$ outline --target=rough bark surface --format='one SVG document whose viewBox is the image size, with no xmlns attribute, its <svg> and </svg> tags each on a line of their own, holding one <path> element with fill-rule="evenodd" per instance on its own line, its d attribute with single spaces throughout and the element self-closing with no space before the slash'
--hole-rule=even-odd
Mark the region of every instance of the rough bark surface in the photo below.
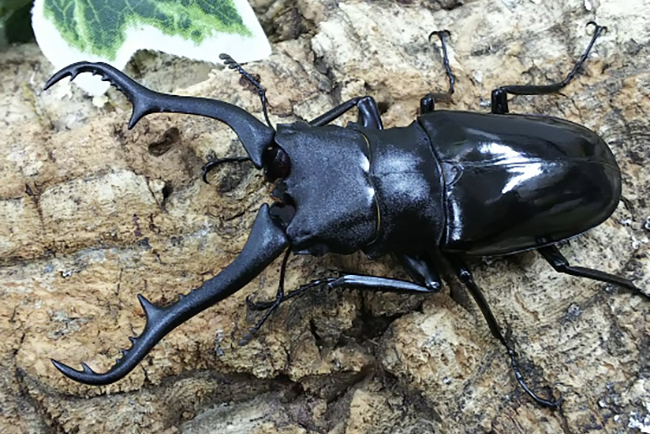
<svg viewBox="0 0 650 434">
<path fill-rule="evenodd" d="M 44 93 L 41 88 L 52 70 L 34 45 L 22 45 L 0 53 L 0 429 L 4 433 L 343 433 L 650 433 L 650 327 L 648 302 L 604 284 L 557 274 L 535 253 L 469 262 L 498 319 L 510 329 L 522 361 L 524 373 L 536 390 L 565 396 L 561 410 L 553 412 L 533 404 L 516 383 L 506 355 L 471 302 L 457 304 L 446 291 L 428 297 L 373 293 L 316 291 L 283 306 L 249 345 L 240 348 L 236 343 L 257 317 L 245 311 L 244 297 L 269 298 L 274 294 L 279 272 L 278 261 L 246 288 L 173 331 L 126 379 L 106 387 L 86 387 L 63 378 L 49 362 L 50 357 L 77 367 L 83 360 L 98 372 L 107 369 L 145 322 L 136 294 L 163 305 L 196 287 L 228 265 L 242 248 L 257 209 L 269 196 L 261 174 L 248 165 L 222 167 L 207 186 L 200 181 L 201 166 L 212 156 L 244 155 L 233 133 L 216 121 L 180 115 L 151 115 L 127 131 L 130 104 L 114 90 L 102 107 L 65 82 Z M 571 262 L 629 277 L 643 288 L 650 288 L 650 142 L 650 0 L 547 0 L 403 1 L 261 0 L 255 6 L 275 46 L 271 59 L 246 66 L 266 86 L 275 124 L 313 118 L 349 97 L 370 94 L 380 102 L 386 127 L 409 124 L 414 118 L 420 96 L 447 88 L 439 51 L 426 38 L 433 29 L 449 29 L 451 65 L 457 77 L 457 91 L 447 109 L 488 111 L 490 91 L 499 85 L 556 81 L 568 72 L 591 38 L 585 23 L 594 19 L 609 27 L 580 75 L 561 95 L 513 98 L 511 111 L 555 115 L 583 124 L 605 137 L 624 172 L 623 201 L 610 220 L 560 247 Z M 129 74 L 154 89 L 231 101 L 262 117 L 258 98 L 232 71 L 144 53 L 131 64 Z M 292 257 L 286 282 L 290 289 L 336 268 L 404 277 L 392 258 L 371 263 L 358 254 L 347 257 Z"/>
</svg>

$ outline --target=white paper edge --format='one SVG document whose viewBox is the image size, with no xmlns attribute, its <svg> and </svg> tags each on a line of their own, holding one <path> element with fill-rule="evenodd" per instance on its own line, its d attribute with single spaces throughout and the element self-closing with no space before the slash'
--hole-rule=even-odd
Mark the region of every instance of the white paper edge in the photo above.
<svg viewBox="0 0 650 434">
<path fill-rule="evenodd" d="M 252 36 L 248 37 L 237 34 L 221 33 L 205 39 L 201 44 L 197 45 L 192 41 L 176 36 L 166 35 L 155 27 L 147 25 L 127 30 L 125 43 L 118 51 L 114 62 L 92 54 L 83 52 L 71 46 L 65 41 L 52 22 L 44 17 L 44 0 L 36 0 L 32 12 L 32 24 L 37 42 L 45 56 L 54 66 L 58 70 L 70 64 L 81 61 L 100 61 L 108 63 L 121 71 L 136 51 L 142 49 L 155 50 L 187 58 L 220 64 L 224 62 L 218 58 L 220 53 L 228 53 L 240 63 L 244 63 L 264 59 L 271 55 L 271 46 L 251 7 L 246 0 L 233 0 L 245 26 L 251 31 Z M 91 95 L 102 95 L 110 85 L 98 77 L 87 74 L 82 74 L 73 81 Z"/>
</svg>

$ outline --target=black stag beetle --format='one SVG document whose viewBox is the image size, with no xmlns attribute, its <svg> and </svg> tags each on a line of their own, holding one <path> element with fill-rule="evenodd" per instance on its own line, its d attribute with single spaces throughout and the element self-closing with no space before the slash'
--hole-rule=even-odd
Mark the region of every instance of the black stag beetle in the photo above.
<svg viewBox="0 0 650 434">
<path fill-rule="evenodd" d="M 524 382 L 512 344 L 506 339 L 462 256 L 506 255 L 535 248 L 556 271 L 621 286 L 650 299 L 629 280 L 592 269 L 571 266 L 554 244 L 598 226 L 613 213 L 621 196 L 621 174 L 610 148 L 597 134 L 582 126 L 554 117 L 508 114 L 507 95 L 538 95 L 559 92 L 578 72 L 597 38 L 607 29 L 591 22 L 596 29 L 586 50 L 569 75 L 561 82 L 543 86 L 504 86 L 492 91 L 491 113 L 434 110 L 435 93 L 425 96 L 420 103 L 420 114 L 410 126 L 384 129 L 375 100 L 368 96 L 351 99 L 310 122 L 278 125 L 276 131 L 269 122 L 264 89 L 228 55 L 221 56 L 230 67 L 237 70 L 259 90 L 267 125 L 240 108 L 218 100 L 161 94 L 143 87 L 107 64 L 80 62 L 60 70 L 46 83 L 46 89 L 65 77 L 87 72 L 101 75 L 127 97 L 134 107 L 129 129 L 145 115 L 164 111 L 205 116 L 224 122 L 236 132 L 249 157 L 214 160 L 204 168 L 204 175 L 216 165 L 228 161 L 250 160 L 259 169 L 263 168 L 267 181 L 276 183 L 274 205 L 262 205 L 242 253 L 224 271 L 172 304 L 161 308 L 138 296 L 147 318 L 144 330 L 109 371 L 98 375 L 85 364 L 80 372 L 54 360 L 53 364 L 67 377 L 93 386 L 112 383 L 127 375 L 164 336 L 185 321 L 243 288 L 285 250 L 277 296 L 273 301 L 254 303 L 247 299 L 250 309 L 267 311 L 240 343 L 245 344 L 281 303 L 317 285 L 409 293 L 432 293 L 441 290 L 441 280 L 434 266 L 436 256 L 446 258 L 478 304 L 494 337 L 506 347 L 519 385 L 539 404 L 556 409 L 563 399 L 543 399 L 532 392 Z M 393 253 L 400 259 L 413 282 L 353 273 L 317 280 L 284 294 L 284 275 L 290 252 L 317 255 L 328 253 L 350 254 L 360 249 L 372 258 Z M 454 77 L 450 70 L 445 42 L 448 32 L 433 32 L 440 40 L 449 87 L 447 98 L 454 92 Z M 358 122 L 342 127 L 328 124 L 355 106 L 358 110 Z"/>
</svg>

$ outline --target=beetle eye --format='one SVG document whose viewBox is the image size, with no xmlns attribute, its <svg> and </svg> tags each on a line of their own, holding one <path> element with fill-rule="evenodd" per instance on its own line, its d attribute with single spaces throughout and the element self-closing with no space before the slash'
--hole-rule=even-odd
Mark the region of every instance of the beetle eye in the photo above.
<svg viewBox="0 0 650 434">
<path fill-rule="evenodd" d="M 285 178 L 289 175 L 290 169 L 290 161 L 287 154 L 278 146 L 274 146 L 265 150 L 264 159 L 264 174 L 267 181 L 272 182 L 279 178 Z"/>
</svg>

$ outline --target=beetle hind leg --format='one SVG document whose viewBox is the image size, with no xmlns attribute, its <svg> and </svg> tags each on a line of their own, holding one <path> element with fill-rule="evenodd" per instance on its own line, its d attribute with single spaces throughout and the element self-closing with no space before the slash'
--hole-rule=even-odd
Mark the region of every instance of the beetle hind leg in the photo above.
<svg viewBox="0 0 650 434">
<path fill-rule="evenodd" d="M 552 245 L 539 248 L 537 250 L 545 259 L 557 272 L 590 279 L 612 284 L 620 286 L 629 290 L 634 294 L 650 299 L 650 295 L 646 294 L 639 288 L 630 281 L 624 278 L 597 270 L 578 266 L 571 266 L 566 258 L 560 252 L 556 246 Z"/>
<path fill-rule="evenodd" d="M 504 336 L 481 290 L 476 284 L 470 271 L 464 262 L 456 256 L 448 255 L 447 258 L 451 264 L 462 283 L 466 286 L 479 307 L 483 315 L 487 322 L 492 334 L 506 349 L 510 358 L 513 371 L 518 382 L 528 395 L 532 397 L 538 404 L 553 409 L 558 408 L 563 400 L 562 396 L 556 399 L 553 397 L 549 400 L 540 397 L 531 390 L 525 382 L 517 359 L 517 355 L 512 344 Z"/>
</svg>

